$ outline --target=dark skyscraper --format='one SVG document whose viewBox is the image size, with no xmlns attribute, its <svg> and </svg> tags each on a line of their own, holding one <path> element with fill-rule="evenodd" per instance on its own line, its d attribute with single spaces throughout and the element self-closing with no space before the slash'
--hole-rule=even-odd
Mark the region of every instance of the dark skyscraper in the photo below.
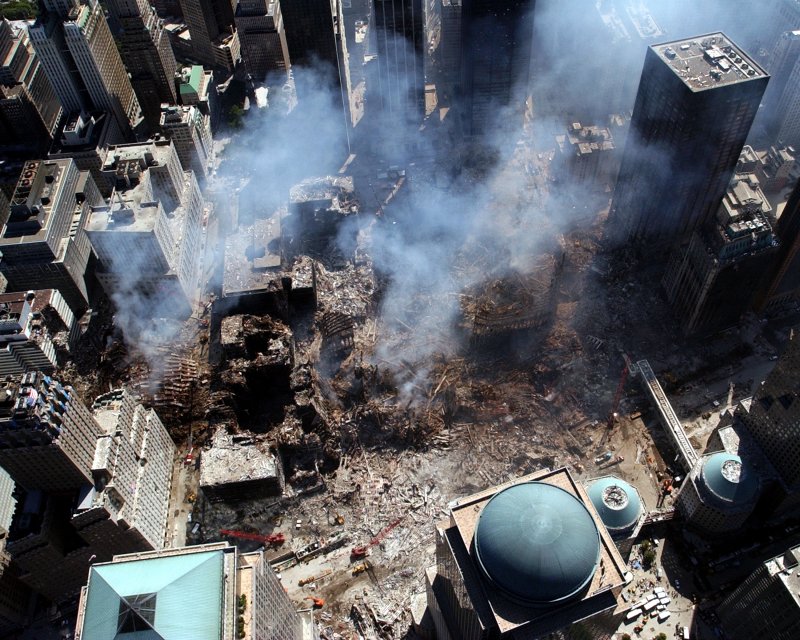
<svg viewBox="0 0 800 640">
<path fill-rule="evenodd" d="M 290 60 L 281 10 L 281 4 L 276 0 L 239 0 L 235 17 L 236 27 L 239 34 L 243 61 L 247 73 L 251 74 L 254 81 L 260 82 L 271 72 L 281 71 L 281 82 L 285 82 L 290 65 Z"/>
<path fill-rule="evenodd" d="M 384 113 L 404 118 L 408 123 L 420 122 L 424 114 L 424 88 L 423 49 L 425 41 L 423 29 L 423 9 L 421 0 L 375 0 L 374 5 L 378 60 L 379 65 L 377 95 L 381 103 Z"/>
<path fill-rule="evenodd" d="M 502 116 L 501 111 L 508 107 L 514 109 L 517 102 L 521 114 L 528 89 L 530 68 L 533 16 L 535 0 L 463 0 L 461 13 L 462 73 L 461 90 L 463 106 L 463 118 L 465 133 L 472 135 L 481 134 Z"/>
<path fill-rule="evenodd" d="M 293 65 L 310 66 L 314 60 L 327 63 L 335 70 L 338 68 L 333 16 L 330 0 L 288 0 L 280 5 L 285 28 L 290 60 Z"/>
<path fill-rule="evenodd" d="M 766 278 L 757 308 L 768 313 L 779 313 L 793 310 L 800 299 L 800 182 L 798 180 L 777 223 L 776 230 L 781 243 L 772 269 Z"/>
<path fill-rule="evenodd" d="M 713 33 L 648 47 L 626 146 L 609 216 L 610 235 L 619 245 L 631 241 L 664 246 L 684 237 L 711 218 L 719 205 L 731 178 L 768 80 L 767 73 L 722 33 Z"/>
</svg>

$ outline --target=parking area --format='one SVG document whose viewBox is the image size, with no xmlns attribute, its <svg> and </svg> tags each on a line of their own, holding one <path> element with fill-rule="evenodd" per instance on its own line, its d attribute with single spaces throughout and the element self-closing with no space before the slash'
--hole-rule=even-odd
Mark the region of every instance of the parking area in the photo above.
<svg viewBox="0 0 800 640">
<path fill-rule="evenodd" d="M 690 575 L 686 575 L 679 562 L 675 560 L 675 550 L 662 538 L 655 537 L 646 542 L 641 541 L 633 548 L 629 561 L 629 570 L 633 577 L 628 586 L 624 589 L 622 597 L 632 611 L 639 609 L 641 613 L 623 621 L 616 633 L 616 639 L 622 639 L 626 633 L 632 638 L 642 638 L 650 640 L 662 633 L 669 639 L 682 637 L 681 630 L 685 627 L 692 628 L 695 606 L 693 599 L 694 591 Z M 646 568 L 643 558 L 648 547 L 655 552 L 655 559 L 650 566 Z"/>
</svg>

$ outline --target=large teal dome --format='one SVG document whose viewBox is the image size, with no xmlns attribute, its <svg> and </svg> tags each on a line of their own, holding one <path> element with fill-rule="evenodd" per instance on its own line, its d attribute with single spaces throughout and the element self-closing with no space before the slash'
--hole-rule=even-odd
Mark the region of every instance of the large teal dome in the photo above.
<svg viewBox="0 0 800 640">
<path fill-rule="evenodd" d="M 642 505 L 640 497 L 635 488 L 625 481 L 613 476 L 608 476 L 597 479 L 589 486 L 588 493 L 592 503 L 609 532 L 614 533 L 628 529 L 634 526 L 642 513 Z"/>
<path fill-rule="evenodd" d="M 479 517 L 474 536 L 474 551 L 481 569 L 490 582 L 511 598 L 529 604 L 546 604 L 567 600 L 581 593 L 589 584 L 598 566 L 600 553 L 599 533 L 595 522 L 584 504 L 570 493 L 556 486 L 539 482 L 529 482 L 513 486 L 498 493 L 489 500 Z"/>
<path fill-rule="evenodd" d="M 707 457 L 703 464 L 701 476 L 703 483 L 715 498 L 726 504 L 746 504 L 752 502 L 758 493 L 759 483 L 755 470 L 748 465 L 744 464 L 739 456 L 723 452 L 719 452 Z"/>
</svg>

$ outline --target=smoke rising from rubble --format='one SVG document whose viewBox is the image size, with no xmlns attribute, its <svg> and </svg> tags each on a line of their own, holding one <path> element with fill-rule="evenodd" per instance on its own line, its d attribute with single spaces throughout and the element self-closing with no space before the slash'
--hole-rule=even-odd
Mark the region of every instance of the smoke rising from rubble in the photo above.
<svg viewBox="0 0 800 640">
<path fill-rule="evenodd" d="M 649 42 L 635 38 L 615 46 L 598 10 L 624 12 L 628 2 L 538 0 L 534 22 L 534 62 L 531 68 L 534 124 L 527 134 L 521 133 L 522 113 L 508 109 L 496 118 L 510 125 L 470 145 L 449 142 L 437 145 L 415 126 L 376 126 L 370 130 L 370 144 L 385 163 L 356 169 L 356 188 L 362 196 L 374 190 L 380 173 L 393 165 L 405 170 L 412 187 L 385 208 L 384 214 L 363 237 L 377 272 L 385 277 L 375 364 L 393 370 L 400 388 L 412 398 L 425 381 L 432 355 L 456 352 L 464 339 L 458 327 L 463 292 L 484 282 L 528 273 L 545 253 L 560 257 L 560 237 L 578 225 L 589 223 L 584 205 L 590 200 L 585 186 L 566 179 L 548 186 L 548 193 L 533 191 L 525 167 L 538 151 L 554 148 L 553 134 L 564 132 L 569 122 L 606 126 L 609 113 L 630 113 L 648 44 L 722 29 L 748 51 L 768 25 L 731 8 L 725 0 L 699 4 L 691 0 L 649 0 L 648 6 L 663 34 Z M 289 186 L 303 178 L 335 172 L 342 163 L 340 96 L 320 83 L 317 71 L 294 67 L 300 100 L 297 109 L 284 120 L 255 113 L 246 119 L 243 139 L 225 168 L 235 176 L 244 167 L 257 184 L 240 209 L 266 210 L 286 201 Z M 628 74 L 618 108 L 607 108 L 602 86 L 621 73 Z M 366 110 L 374 109 L 376 87 L 370 86 Z M 444 161 L 456 158 L 461 170 L 451 171 Z M 359 225 L 376 212 L 364 209 Z M 361 122 L 361 137 L 370 124 Z"/>
</svg>

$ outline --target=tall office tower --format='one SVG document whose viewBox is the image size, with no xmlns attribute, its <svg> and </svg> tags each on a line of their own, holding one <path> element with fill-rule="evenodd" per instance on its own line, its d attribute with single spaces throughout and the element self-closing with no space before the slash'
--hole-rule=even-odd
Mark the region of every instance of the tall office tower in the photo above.
<svg viewBox="0 0 800 640">
<path fill-rule="evenodd" d="M 157 131 L 160 117 L 162 103 L 177 104 L 177 98 L 175 84 L 176 63 L 163 20 L 159 18 L 154 8 L 145 0 L 112 0 L 107 4 L 122 28 L 118 36 L 121 55 L 142 110 L 145 119 L 151 131 Z"/>
<path fill-rule="evenodd" d="M 193 171 L 184 171 L 172 140 L 159 140 L 142 144 L 123 145 L 111 148 L 103 171 L 114 180 L 115 188 L 108 205 L 93 207 L 85 228 L 99 262 L 96 275 L 107 294 L 119 303 L 125 301 L 137 307 L 135 313 L 155 318 L 188 314 L 197 296 L 204 243 L 203 211 L 205 204 Z"/>
<path fill-rule="evenodd" d="M 268 73 L 281 72 L 279 84 L 285 83 L 290 66 L 289 52 L 280 3 L 278 0 L 239 0 L 235 16 L 236 29 L 239 35 L 243 63 L 246 71 L 255 82 L 262 82 Z"/>
<path fill-rule="evenodd" d="M 217 97 L 213 72 L 209 70 L 205 70 L 199 64 L 182 69 L 178 88 L 181 104 L 185 106 L 196 106 L 202 114 L 210 117 L 212 128 L 219 122 L 221 106 Z"/>
<path fill-rule="evenodd" d="M 112 562 L 93 564 L 81 593 L 75 634 L 82 639 L 123 637 L 127 632 L 138 636 L 146 629 L 153 637 L 238 638 L 245 640 L 297 640 L 318 638 L 311 615 L 298 613 L 262 551 L 240 554 L 236 548 L 222 542 L 147 553 L 115 556 Z"/>
<path fill-rule="evenodd" d="M 240 43 L 234 27 L 234 6 L 230 0 L 180 0 L 183 15 L 190 32 L 192 51 L 198 61 L 217 70 L 230 74 L 238 64 L 240 57 Z"/>
<path fill-rule="evenodd" d="M 80 171 L 89 171 L 97 187 L 105 199 L 111 195 L 111 184 L 102 172 L 109 146 L 125 143 L 125 138 L 119 130 L 116 121 L 110 114 L 100 113 L 93 115 L 78 112 L 72 114 L 65 120 L 57 138 L 51 147 L 47 158 L 51 160 L 71 158 Z"/>
<path fill-rule="evenodd" d="M 63 26 L 61 15 L 54 13 L 48 13 L 39 17 L 34 25 L 29 27 L 29 35 L 33 46 L 64 110 L 68 114 L 90 108 L 91 104 L 85 87 L 65 43 Z"/>
<path fill-rule="evenodd" d="M 78 336 L 79 328 L 76 318 L 59 292 L 54 290 L 0 293 L 0 303 L 5 313 L 0 329 L 0 376 L 17 375 L 31 371 L 51 373 L 59 366 L 63 366 Z"/>
<path fill-rule="evenodd" d="M 610 237 L 619 245 L 634 242 L 648 245 L 653 256 L 659 255 L 656 249 L 684 238 L 712 217 L 727 188 L 768 80 L 768 75 L 723 33 L 714 33 L 648 47 L 628 136 L 609 215 Z"/>
<path fill-rule="evenodd" d="M 26 29 L 18 23 L 13 24 L 4 19 L 0 23 L 0 100 L 0 139 L 7 143 L 23 146 L 31 145 L 37 149 L 37 153 L 45 153 L 58 128 L 62 113 L 61 105 L 33 49 Z"/>
<path fill-rule="evenodd" d="M 338 76 L 338 66 L 334 27 L 333 11 L 329 0 L 287 0 L 280 6 L 284 23 L 290 60 L 293 65 L 308 66 L 315 62 L 330 65 L 330 71 Z"/>
<path fill-rule="evenodd" d="M 94 415 L 82 403 L 74 389 L 36 371 L 4 382 L 0 405 L 0 465 L 12 476 L 22 496 L 11 527 L 7 551 L 21 572 L 20 580 L 55 603 L 77 596 L 91 561 L 110 559 L 113 554 L 163 549 L 167 526 L 167 515 L 175 447 L 153 410 L 147 411 L 122 391 L 103 396 L 100 410 Z"/>
<path fill-rule="evenodd" d="M 521 127 L 525 99 L 529 90 L 533 20 L 535 0 L 462 0 L 461 18 L 462 30 L 462 68 L 461 95 L 463 128 L 466 135 L 480 135 L 508 118 L 507 108 L 520 114 L 519 121 Z"/>
<path fill-rule="evenodd" d="M 9 474 L 0 468 L 0 632 L 3 636 L 12 637 L 13 632 L 21 631 L 25 625 L 30 602 L 31 591 L 18 580 L 13 570 L 8 570 L 11 560 L 6 549 L 6 544 L 17 502 L 14 496 L 14 483 Z"/>
<path fill-rule="evenodd" d="M 765 63 L 770 75 L 770 81 L 763 98 L 759 121 L 763 122 L 771 143 L 778 141 L 778 136 L 784 122 L 791 123 L 792 100 L 798 98 L 798 88 L 792 85 L 792 80 L 796 85 L 797 77 L 792 78 L 793 73 L 800 65 L 800 30 L 785 31 L 779 37 Z"/>
<path fill-rule="evenodd" d="M 775 499 L 776 504 L 783 502 L 782 510 L 791 503 L 800 502 L 800 337 L 794 336 L 766 380 L 754 396 L 748 412 L 742 412 L 740 418 L 750 434 L 777 473 L 784 497 Z"/>
<path fill-rule="evenodd" d="M 731 640 L 749 640 L 755 638 L 768 638 L 772 640 L 792 640 L 797 637 L 797 631 L 800 625 L 800 546 L 786 550 L 784 554 L 774 557 L 760 566 L 717 606 L 716 611 L 726 635 Z"/>
<path fill-rule="evenodd" d="M 787 80 L 785 88 L 775 109 L 779 122 L 775 135 L 778 141 L 784 144 L 800 147 L 800 56 L 796 61 Z M 800 30 L 792 33 L 800 38 Z"/>
<path fill-rule="evenodd" d="M 425 107 L 424 48 L 423 15 L 422 0 L 374 0 L 374 17 L 378 59 L 378 86 L 369 90 L 380 103 L 385 116 L 392 118 L 398 126 L 420 124 L 424 115 Z"/>
<path fill-rule="evenodd" d="M 89 306 L 85 275 L 91 249 L 83 228 L 89 214 L 89 208 L 101 204 L 103 200 L 88 171 L 80 172 L 71 158 L 52 161 L 31 161 L 26 163 L 20 176 L 11 200 L 9 218 L 0 232 L 0 271 L 8 281 L 7 291 L 24 291 L 46 288 L 58 290 L 75 313 L 80 314 Z"/>
<path fill-rule="evenodd" d="M 772 268 L 768 271 L 762 284 L 762 291 L 756 303 L 757 310 L 773 314 L 793 310 L 800 300 L 800 180 L 798 180 L 777 223 L 777 232 L 781 243 Z"/>
<path fill-rule="evenodd" d="M 610 640 L 621 622 L 622 614 L 616 611 L 618 600 L 625 583 L 626 566 L 590 498 L 565 468 L 534 473 L 485 490 L 451 503 L 449 517 L 436 525 L 436 565 L 426 570 L 427 604 L 439 638 L 466 640 L 561 637 L 581 637 Z"/>
<path fill-rule="evenodd" d="M 69 19 L 64 22 L 65 41 L 95 108 L 112 113 L 123 130 L 134 130 L 141 121 L 141 109 L 102 9 L 97 0 L 89 0 L 89 4 L 82 5 L 69 14 Z"/>
<path fill-rule="evenodd" d="M 440 40 L 436 52 L 436 70 L 437 98 L 449 107 L 460 89 L 461 73 L 461 49 L 462 45 L 461 32 L 461 20 L 462 4 L 461 0 L 441 0 L 440 16 L 441 22 L 441 31 Z"/>
<path fill-rule="evenodd" d="M 735 325 L 750 306 L 759 289 L 765 271 L 772 263 L 779 244 L 770 221 L 772 209 L 754 174 L 737 174 L 731 182 L 714 219 L 704 226 L 692 232 L 688 245 L 681 245 L 673 252 L 662 282 L 668 299 L 687 334 L 715 332 Z"/>
<path fill-rule="evenodd" d="M 193 171 L 198 180 L 202 181 L 207 177 L 210 163 L 213 157 L 213 143 L 210 122 L 210 116 L 202 113 L 197 107 L 191 106 L 178 107 L 162 105 L 160 128 L 173 142 L 182 166 Z"/>
<path fill-rule="evenodd" d="M 72 387 L 37 372 L 29 372 L 3 383 L 3 394 L 0 406 L 0 465 L 13 479 L 16 484 L 30 491 L 56 492 L 71 491 L 91 482 L 91 474 L 97 441 L 101 431 L 90 410 L 85 406 Z"/>
<path fill-rule="evenodd" d="M 134 549 L 162 549 L 165 544 L 175 445 L 154 410 L 145 408 L 125 390 L 116 390 L 99 398 L 95 403 L 94 418 L 103 430 L 97 441 L 91 472 L 94 488 L 79 505 L 79 512 L 72 519 L 72 524 L 86 541 L 98 548 L 104 548 L 106 555 L 125 552 Z M 124 535 L 120 535 L 116 530 L 120 524 L 126 529 Z"/>
</svg>

